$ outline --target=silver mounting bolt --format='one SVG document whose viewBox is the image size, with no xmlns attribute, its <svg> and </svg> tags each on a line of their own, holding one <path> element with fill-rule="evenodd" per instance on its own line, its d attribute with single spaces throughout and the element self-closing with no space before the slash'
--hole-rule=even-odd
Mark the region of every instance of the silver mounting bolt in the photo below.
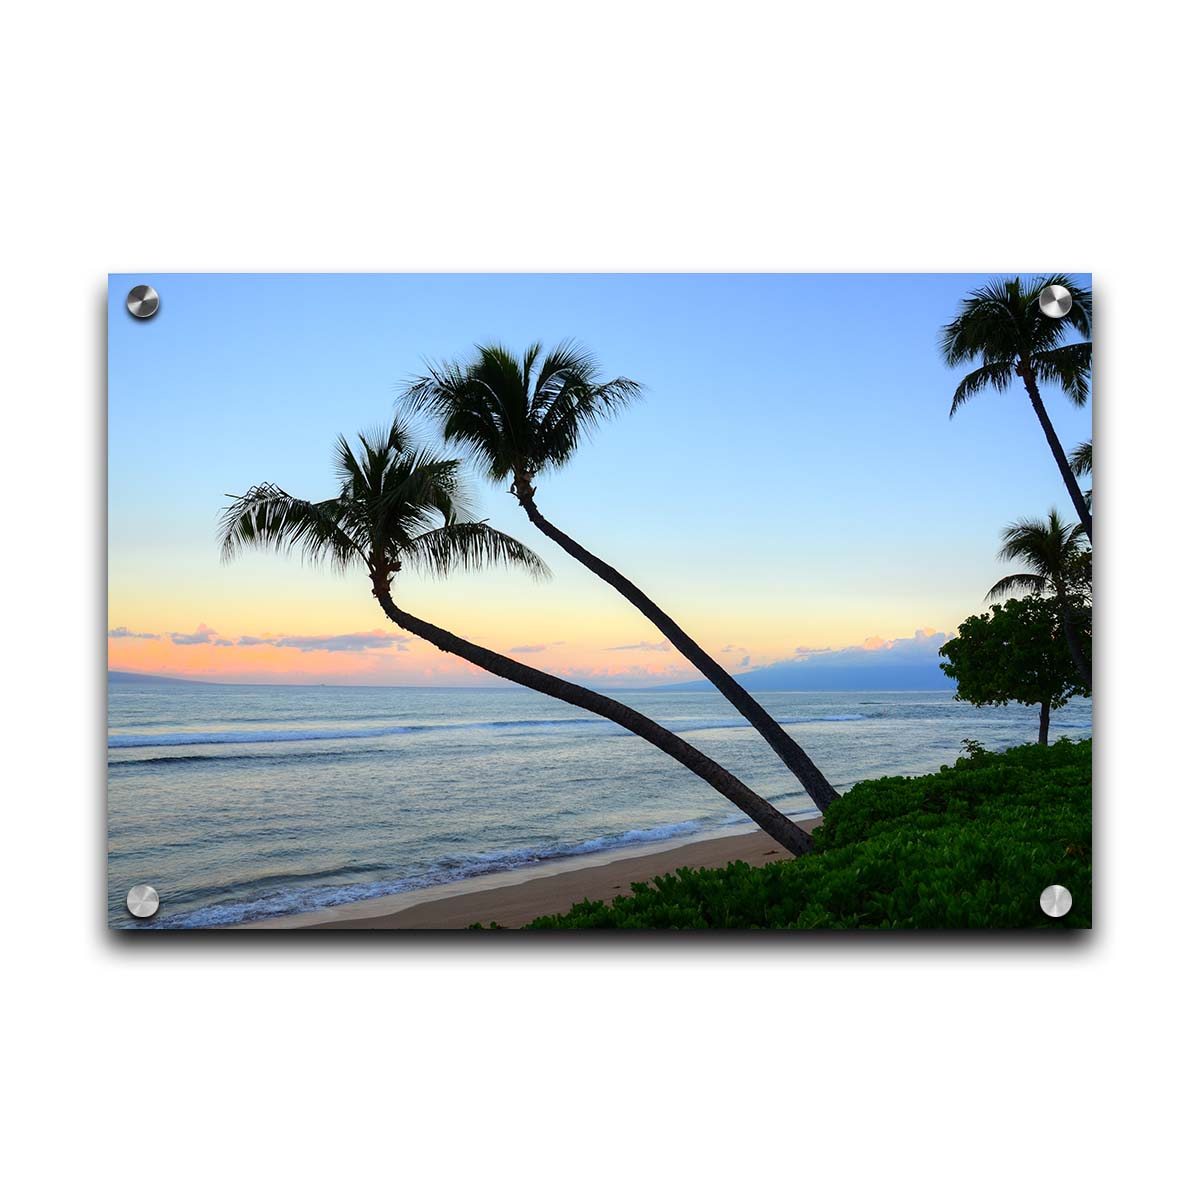
<svg viewBox="0 0 1200 1200">
<path fill-rule="evenodd" d="M 1043 890 L 1040 897 L 1040 906 L 1045 914 L 1054 918 L 1064 917 L 1070 910 L 1072 906 L 1072 896 L 1068 889 L 1060 885 L 1052 885 Z"/>
<path fill-rule="evenodd" d="M 1066 287 L 1056 284 L 1052 284 L 1043 288 L 1039 294 L 1038 300 L 1039 306 L 1043 314 L 1049 317 L 1057 319 L 1064 317 L 1071 309 L 1073 302 L 1072 294 Z"/>
<path fill-rule="evenodd" d="M 143 919 L 151 917 L 158 911 L 160 903 L 158 894 L 155 888 L 149 885 L 137 885 L 130 889 L 126 901 L 129 912 L 136 918 Z"/>
<path fill-rule="evenodd" d="M 148 285 L 138 285 L 129 292 L 126 301 L 126 306 L 131 315 L 140 319 L 148 319 L 155 315 L 159 307 L 159 296 L 156 290 Z"/>
</svg>

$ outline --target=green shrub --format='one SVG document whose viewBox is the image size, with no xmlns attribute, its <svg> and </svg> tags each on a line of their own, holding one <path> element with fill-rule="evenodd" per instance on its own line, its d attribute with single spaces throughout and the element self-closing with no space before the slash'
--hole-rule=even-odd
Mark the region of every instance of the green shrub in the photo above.
<svg viewBox="0 0 1200 1200">
<path fill-rule="evenodd" d="M 993 754 L 973 744 L 955 766 L 918 778 L 889 777 L 860 783 L 830 807 L 810 855 L 755 868 L 740 861 L 718 870 L 684 870 L 633 886 L 633 895 L 604 902 L 584 901 L 562 915 L 539 918 L 529 928 L 778 929 L 856 928 L 963 929 L 968 928 L 1091 927 L 1091 743 L 1063 740 L 1048 747 L 1024 746 Z M 1074 903 L 1067 917 L 1055 920 L 1042 914 L 1038 896 L 1051 883 L 1068 887 Z"/>
</svg>

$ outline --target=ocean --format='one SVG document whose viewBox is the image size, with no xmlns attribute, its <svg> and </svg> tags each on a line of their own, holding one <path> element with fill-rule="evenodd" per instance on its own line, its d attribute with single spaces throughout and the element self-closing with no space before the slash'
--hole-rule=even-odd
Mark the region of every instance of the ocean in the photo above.
<svg viewBox="0 0 1200 1200">
<path fill-rule="evenodd" d="M 109 924 L 114 927 L 192 928 L 219 926 L 410 890 L 629 845 L 754 828 L 738 809 L 668 757 L 621 728 L 557 701 L 519 689 L 262 686 L 110 682 L 108 719 Z M 1037 712 L 1023 707 L 974 709 L 945 692 L 777 692 L 758 695 L 840 791 L 864 778 L 928 773 L 960 756 L 964 737 L 998 750 L 1037 738 Z M 657 690 L 612 693 L 684 737 L 791 816 L 816 815 L 804 792 L 756 734 L 717 693 Z M 1052 715 L 1051 737 L 1091 737 L 1092 701 L 1075 699 Z M 126 892 L 140 882 L 152 884 L 162 897 L 159 913 L 149 922 L 134 920 L 125 909 Z"/>
</svg>

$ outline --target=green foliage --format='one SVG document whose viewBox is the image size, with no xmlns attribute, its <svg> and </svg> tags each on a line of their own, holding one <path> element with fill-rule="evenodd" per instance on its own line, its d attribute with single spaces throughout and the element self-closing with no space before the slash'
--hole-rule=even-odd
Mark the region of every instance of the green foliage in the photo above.
<svg viewBox="0 0 1200 1200">
<path fill-rule="evenodd" d="M 949 661 L 940 665 L 944 673 L 957 682 L 957 698 L 977 706 L 990 705 L 1005 706 L 1011 701 L 1030 705 L 1048 703 L 1052 709 L 1062 707 L 1071 696 L 1088 692 L 1076 673 L 1061 625 L 1061 614 L 1055 601 L 1032 595 L 1019 600 L 1011 599 L 1002 606 L 993 604 L 989 613 L 970 617 L 959 626 L 958 636 L 944 644 L 938 653 Z M 1090 623 L 1086 611 L 1080 614 L 1080 638 L 1090 648 Z"/>
<path fill-rule="evenodd" d="M 893 777 L 860 783 L 829 807 L 811 855 L 754 868 L 741 861 L 718 870 L 682 870 L 633 887 L 633 895 L 604 902 L 584 901 L 562 915 L 539 918 L 530 929 L 847 929 L 925 929 L 1091 927 L 1091 743 L 1063 740 L 1049 747 L 1023 746 L 998 754 L 970 745 L 969 756 L 933 775 L 910 779 Z M 1064 919 L 1047 918 L 1038 904 L 1041 891 L 1056 882 L 1070 889 L 1074 906 Z"/>
</svg>

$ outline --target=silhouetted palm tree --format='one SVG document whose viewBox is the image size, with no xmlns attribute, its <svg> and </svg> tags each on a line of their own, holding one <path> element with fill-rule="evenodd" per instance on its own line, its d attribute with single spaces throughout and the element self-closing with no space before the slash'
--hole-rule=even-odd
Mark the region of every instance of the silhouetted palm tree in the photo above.
<svg viewBox="0 0 1200 1200">
<path fill-rule="evenodd" d="M 535 503 L 535 477 L 565 464 L 588 433 L 639 395 L 640 385 L 624 377 L 601 381 L 594 358 L 569 341 L 544 354 L 539 343 L 529 347 L 519 359 L 503 346 L 477 346 L 479 356 L 465 365 L 450 363 L 428 369 L 428 374 L 413 381 L 402 400 L 413 410 L 434 416 L 446 441 L 470 454 L 481 470 L 495 482 L 506 482 L 532 523 L 555 543 L 624 596 L 706 677 L 758 732 L 803 785 L 821 813 L 838 795 L 809 757 L 752 696 L 637 585 L 550 522 Z"/>
<path fill-rule="evenodd" d="M 1073 404 L 1082 407 L 1088 400 L 1091 363 L 1091 341 L 1065 342 L 1069 329 L 1090 337 L 1092 294 L 1066 275 L 1050 275 L 1024 284 L 1020 278 L 993 281 L 971 293 L 960 305 L 958 316 L 942 330 L 941 352 L 948 366 L 958 366 L 981 358 L 982 364 L 963 378 L 955 392 L 950 412 L 951 418 L 965 401 L 989 387 L 1004 392 L 1016 376 L 1022 381 L 1046 437 L 1084 531 L 1091 540 L 1091 514 L 1042 401 L 1039 384 L 1057 384 Z M 1037 300 L 1042 289 L 1054 283 L 1069 288 L 1073 305 L 1062 319 L 1043 315 Z"/>
<path fill-rule="evenodd" d="M 1091 476 L 1093 472 L 1092 463 L 1092 454 L 1093 444 L 1091 440 L 1077 446 L 1072 453 L 1069 460 L 1072 471 L 1076 477 Z M 1090 488 L 1083 494 L 1090 513 L 1092 505 L 1093 490 Z"/>
<path fill-rule="evenodd" d="M 1000 558 L 1011 561 L 1022 561 L 1030 570 L 1008 576 L 995 583 L 986 598 L 992 600 L 1023 589 L 1039 594 L 1050 590 L 1057 599 L 1064 632 L 1075 669 L 1088 689 L 1092 687 L 1090 662 L 1084 654 L 1078 626 L 1079 611 L 1090 583 L 1091 552 L 1082 548 L 1083 530 L 1077 525 L 1064 524 L 1056 510 L 1051 509 L 1048 520 L 1029 519 L 1011 524 L 1003 531 Z"/>
<path fill-rule="evenodd" d="M 797 856 L 811 848 L 811 837 L 725 769 L 674 734 L 624 704 L 474 644 L 400 608 L 392 597 L 392 581 L 405 569 L 444 577 L 459 568 L 472 570 L 491 565 L 517 566 L 537 576 L 549 573 L 541 559 L 519 541 L 471 517 L 464 506 L 457 459 L 442 459 L 416 446 L 400 423 L 370 436 L 360 435 L 357 451 L 342 437 L 336 445 L 335 466 L 340 489 L 334 498 L 313 502 L 296 498 L 270 482 L 253 487 L 224 510 L 221 524 L 222 558 L 228 560 L 247 547 L 299 552 L 308 562 L 325 563 L 340 571 L 363 568 L 382 611 L 399 627 L 491 673 L 613 721 L 661 749 L 730 800 L 784 847 Z"/>
</svg>

